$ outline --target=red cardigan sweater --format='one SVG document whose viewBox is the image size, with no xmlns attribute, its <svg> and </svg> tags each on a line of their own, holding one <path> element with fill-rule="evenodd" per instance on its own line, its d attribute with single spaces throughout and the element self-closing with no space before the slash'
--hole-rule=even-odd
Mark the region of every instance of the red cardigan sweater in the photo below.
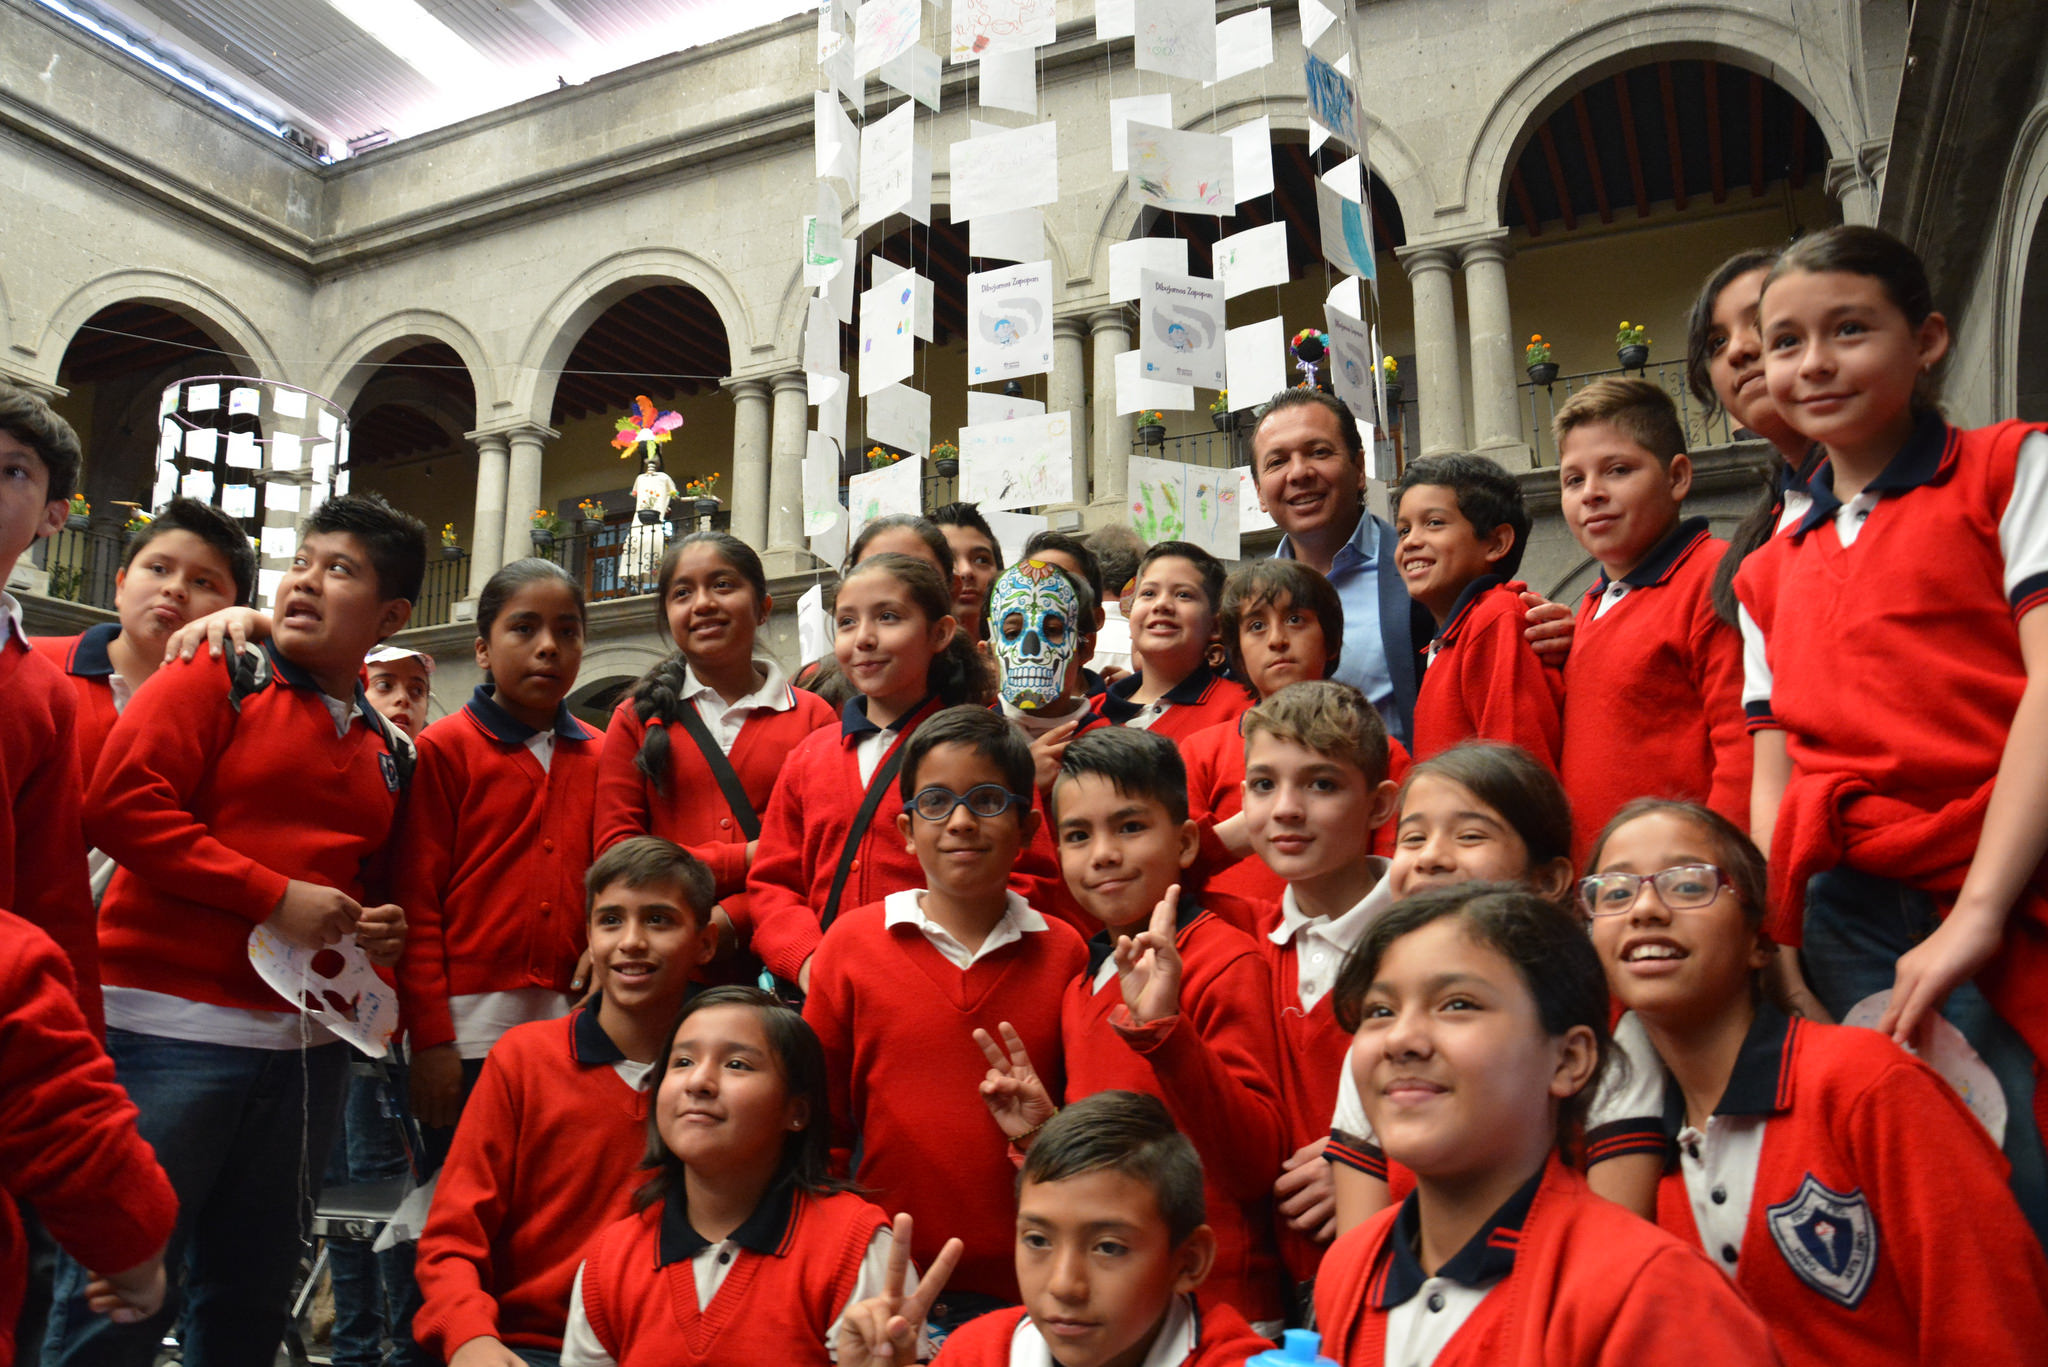
<svg viewBox="0 0 2048 1367">
<path fill-rule="evenodd" d="M 1780 1361 L 1761 1319 L 1698 1250 L 1590 1191 L 1585 1181 L 1552 1157 L 1519 1225 L 1495 1227 L 1486 1247 L 1509 1268 L 1435 1358 L 1435 1367 L 1622 1367 L 1681 1361 L 1693 1367 L 1763 1367 Z M 1385 1360 L 1394 1230 L 1408 1204 L 1383 1210 L 1335 1242 L 1324 1261 L 1314 1294 L 1323 1353 L 1346 1367 L 1380 1367 Z"/>
<path fill-rule="evenodd" d="M 394 867 L 394 900 L 405 908 L 409 931 L 396 976 L 406 1025 L 415 1050 L 452 1042 L 456 1038 L 448 1001 L 454 996 L 534 987 L 566 992 L 586 940 L 584 876 L 592 858 L 591 827 L 599 744 L 598 734 L 563 710 L 557 721 L 551 763 L 545 771 L 526 745 L 533 732 L 502 709 L 483 685 L 461 710 L 428 726 L 418 738 L 419 758 Z"/>
<path fill-rule="evenodd" d="M 1012 1343 L 1027 1310 L 1018 1307 L 990 1312 L 964 1324 L 946 1339 L 934 1361 L 937 1367 L 1009 1367 Z M 1226 1303 L 1200 1307 L 1196 1349 L 1182 1360 L 1181 1367 L 1239 1367 L 1254 1356 L 1273 1348 L 1272 1344 L 1254 1333 L 1242 1314 Z"/>
<path fill-rule="evenodd" d="M 746 922 L 747 841 L 701 753 L 681 725 L 668 725 L 669 753 L 666 792 L 660 792 L 633 764 L 647 733 L 630 696 L 618 704 L 607 729 L 598 769 L 594 848 L 600 853 L 618 840 L 641 834 L 658 835 L 686 848 L 712 868 L 718 897 L 736 924 Z M 829 703 L 814 693 L 791 689 L 793 704 L 788 710 L 756 713 L 745 722 L 728 758 L 758 817 L 766 814 L 779 774 L 799 745 L 813 732 L 833 726 L 836 718 Z"/>
<path fill-rule="evenodd" d="M 1283 1319 L 1286 1309 L 1272 1226 L 1272 1183 L 1288 1153 L 1278 1091 L 1279 1060 L 1268 970 L 1252 938 L 1212 913 L 1184 904 L 1175 942 L 1183 960 L 1180 1015 L 1145 1026 L 1132 1024 L 1116 976 L 1094 990 L 1092 973 L 1109 959 L 1112 947 L 1107 930 L 1091 941 L 1089 967 L 1066 986 L 1060 1011 L 1068 1103 L 1105 1090 L 1135 1090 L 1161 1098 L 1202 1156 L 1209 1222 L 1218 1237 L 1218 1257 L 1199 1295 L 1203 1305 L 1232 1304 L 1254 1320 Z"/>
<path fill-rule="evenodd" d="M 105 981 L 216 1005 L 263 1011 L 279 1011 L 282 998 L 257 975 L 247 953 L 248 932 L 270 916 L 292 878 L 322 884 L 364 900 L 366 863 L 382 853 L 399 807 L 400 790 L 381 722 L 359 688 L 347 735 L 341 737 L 314 681 L 266 644 L 276 675 L 273 683 L 231 706 L 225 663 L 202 655 L 192 662 L 167 664 L 137 693 L 117 722 L 88 797 L 87 837 L 120 865 L 102 900 L 99 926 Z"/>
<path fill-rule="evenodd" d="M 0 1362 L 13 1360 L 13 1337 L 29 1266 L 17 1202 L 31 1204 L 59 1245 L 90 1269 L 116 1273 L 137 1266 L 164 1246 L 176 1221 L 177 1200 L 168 1180 L 136 1127 L 136 1108 L 115 1079 L 112 1063 L 79 1008 L 68 962 L 45 932 L 22 918 L 0 910 Z"/>
<path fill-rule="evenodd" d="M 47 932 L 69 959 L 79 1003 L 96 1034 L 104 1034 L 100 958 L 81 821 L 82 788 L 77 747 L 71 738 L 78 722 L 74 692 L 47 653 L 32 650 L 11 629 L 0 647 L 0 813 L 0 907 L 12 907 Z"/>
<path fill-rule="evenodd" d="M 2007 1163 L 1950 1085 L 1875 1031 L 1814 1024 L 1766 1011 L 1754 1026 L 1716 1113 L 1769 1115 L 1734 1283 L 1767 1322 L 1789 1367 L 1832 1367 L 1840 1363 L 1973 1366 L 2034 1360 L 2048 1342 L 2048 1261 L 2007 1190 Z M 1658 1224 L 1690 1243 L 1700 1243 L 1683 1174 L 1674 1166 L 1659 1188 Z M 1838 1230 L 1846 1256 L 1836 1263 L 1829 1225 Z"/>
<path fill-rule="evenodd" d="M 699 1306 L 684 1217 L 679 1232 L 674 1202 L 656 1204 L 607 1228 L 591 1243 L 582 1271 L 581 1297 L 585 1315 L 600 1344 L 619 1367 L 722 1367 L 726 1364 L 830 1364 L 826 1336 L 856 1288 L 866 1250 L 888 1221 L 880 1208 L 844 1191 L 820 1197 L 784 1188 L 769 1195 L 781 1215 L 779 1228 L 760 1231 L 775 1242 L 759 1250 L 749 1246 L 754 1216 L 734 1234 L 741 1248 L 708 1306 Z"/>
<path fill-rule="evenodd" d="M 1435 639 L 1436 654 L 1424 673 L 1416 704 L 1413 749 L 1416 760 L 1426 760 L 1464 740 L 1483 739 L 1519 745 L 1548 767 L 1556 769 L 1561 739 L 1560 714 L 1561 676 L 1543 665 L 1524 635 L 1527 620 L 1519 598 L 1527 584 L 1485 575 L 1467 587 Z"/>
<path fill-rule="evenodd" d="M 509 1344 L 559 1351 L 567 1322 L 570 1293 L 587 1242 L 607 1225 L 626 1216 L 647 1141 L 648 1094 L 629 1087 L 612 1066 L 624 1057 L 599 1025 L 596 999 L 569 1017 L 513 1027 L 494 1046 L 462 1113 L 418 1247 L 415 1272 L 424 1300 L 412 1326 L 419 1343 L 447 1359 L 473 1338 L 492 1335 Z"/>
<path fill-rule="evenodd" d="M 967 1249 L 948 1286 L 1015 1301 L 1013 1168 L 1003 1136 L 978 1093 L 988 1066 L 971 1034 L 978 1027 L 997 1037 L 1002 1022 L 1014 1024 L 1051 1096 L 1065 1094 L 1060 1045 L 1060 994 L 1086 964 L 1087 950 L 1077 934 L 1056 919 L 961 970 L 940 954 L 916 925 L 887 926 L 881 904 L 849 911 L 826 933 L 815 962 L 804 1013 L 824 1045 L 838 1147 L 862 1153 L 856 1179 L 884 1209 L 914 1216 L 916 1237 L 911 1256 L 926 1268 L 949 1236 L 959 1236 Z"/>
<path fill-rule="evenodd" d="M 1728 544 L 1708 535 L 1706 518 L 1683 521 L 1624 579 L 1630 590 L 1603 616 L 1594 615 L 1610 581 L 1602 574 L 1582 599 L 1566 668 L 1561 777 L 1571 802 L 1579 865 L 1606 822 L 1627 802 L 1643 795 L 1701 802 L 1747 831 L 1753 754 L 1741 705 L 1742 662 L 1739 632 L 1715 614 L 1710 586 Z"/>
<path fill-rule="evenodd" d="M 1179 743 L 1212 726 L 1234 721 L 1255 702 L 1249 690 L 1242 684 L 1203 665 L 1162 696 L 1170 705 L 1148 729 Z M 1114 724 L 1128 724 L 1144 707 L 1131 700 L 1142 680 L 1141 673 L 1135 672 L 1114 682 L 1097 701 L 1097 710 Z"/>
<path fill-rule="evenodd" d="M 110 680 L 115 672 L 107 648 L 121 631 L 118 622 L 97 624 L 78 636 L 63 638 L 31 638 L 31 646 L 54 657 L 72 687 L 77 703 L 77 735 L 82 779 L 89 784 L 106 739 L 118 716 Z"/>
</svg>

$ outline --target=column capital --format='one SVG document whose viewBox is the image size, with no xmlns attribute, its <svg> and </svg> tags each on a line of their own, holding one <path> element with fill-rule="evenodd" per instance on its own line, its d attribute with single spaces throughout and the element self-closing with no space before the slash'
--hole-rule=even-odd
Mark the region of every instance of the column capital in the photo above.
<svg viewBox="0 0 2048 1367">
<path fill-rule="evenodd" d="M 1098 334 L 1114 330 L 1122 330 L 1128 332 L 1130 321 L 1127 309 L 1121 305 L 1091 312 L 1086 319 L 1091 333 Z"/>
<path fill-rule="evenodd" d="M 1081 339 L 1087 338 L 1090 331 L 1090 315 L 1082 314 L 1055 316 L 1053 323 L 1053 331 L 1056 336 L 1065 336 Z"/>
<path fill-rule="evenodd" d="M 464 438 L 483 450 L 494 450 L 501 453 L 507 450 L 509 446 L 508 431 L 504 429 L 480 429 L 464 433 Z"/>
<path fill-rule="evenodd" d="M 720 381 L 720 385 L 735 402 L 744 397 L 765 399 L 769 397 L 770 387 L 767 379 L 758 377 L 750 378 L 735 378 L 729 377 Z"/>
<path fill-rule="evenodd" d="M 482 428 L 466 433 L 465 438 L 477 443 L 486 438 L 496 438 L 507 442 L 522 439 L 544 442 L 555 440 L 561 436 L 559 431 L 543 424 L 523 421 L 514 421 Z"/>
<path fill-rule="evenodd" d="M 808 381 L 804 372 L 798 370 L 781 372 L 774 375 L 770 382 L 773 392 L 778 395 L 793 389 L 808 389 Z"/>
<path fill-rule="evenodd" d="M 1468 267 L 1478 261 L 1492 261 L 1504 264 L 1513 254 L 1509 244 L 1509 233 L 1506 228 L 1500 228 L 1456 244 L 1462 264 Z"/>
<path fill-rule="evenodd" d="M 1433 244 L 1418 246 L 1406 246 L 1395 249 L 1396 258 L 1411 278 L 1430 273 L 1448 274 L 1459 265 L 1459 250 L 1455 244 Z"/>
</svg>

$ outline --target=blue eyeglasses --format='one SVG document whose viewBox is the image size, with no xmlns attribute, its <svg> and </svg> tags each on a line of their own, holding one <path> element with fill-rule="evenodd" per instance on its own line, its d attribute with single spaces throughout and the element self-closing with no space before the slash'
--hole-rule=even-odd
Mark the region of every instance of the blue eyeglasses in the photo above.
<svg viewBox="0 0 2048 1367">
<path fill-rule="evenodd" d="M 963 794 L 935 785 L 921 789 L 913 796 L 911 807 L 918 817 L 936 823 L 948 820 L 957 807 L 964 804 L 975 817 L 987 819 L 1000 816 L 1012 806 L 1028 806 L 1031 797 L 1010 792 L 997 784 L 983 784 L 973 787 Z"/>
</svg>

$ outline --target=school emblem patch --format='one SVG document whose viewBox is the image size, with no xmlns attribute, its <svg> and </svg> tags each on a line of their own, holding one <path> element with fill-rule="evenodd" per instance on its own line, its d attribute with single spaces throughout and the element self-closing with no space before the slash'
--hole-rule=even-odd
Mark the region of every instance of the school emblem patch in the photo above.
<svg viewBox="0 0 2048 1367">
<path fill-rule="evenodd" d="M 396 758 L 387 752 L 378 756 L 382 772 L 388 791 L 395 794 L 400 791 L 400 775 Z"/>
<path fill-rule="evenodd" d="M 1867 1200 L 1860 1189 L 1846 1195 L 1829 1189 L 1809 1172 L 1792 1199 L 1767 1207 L 1767 1223 L 1779 1250 L 1793 1270 L 1809 1286 L 1847 1309 L 1854 1309 L 1867 1292 L 1874 1277 L 1879 1250 L 1879 1231 Z"/>
</svg>

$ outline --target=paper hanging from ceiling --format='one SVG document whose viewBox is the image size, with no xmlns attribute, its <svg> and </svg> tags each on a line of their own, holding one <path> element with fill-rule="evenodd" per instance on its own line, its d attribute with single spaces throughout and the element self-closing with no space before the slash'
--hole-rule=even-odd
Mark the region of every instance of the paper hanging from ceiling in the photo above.
<svg viewBox="0 0 2048 1367">
<path fill-rule="evenodd" d="M 1020 51 L 984 53 L 977 65 L 978 100 L 982 107 L 1004 109 L 1035 116 L 1038 110 L 1036 53 L 1028 48 Z"/>
<path fill-rule="evenodd" d="M 838 500 L 839 472 L 842 461 L 839 449 L 828 436 L 817 432 L 808 432 L 802 475 L 803 517 L 805 536 L 816 536 L 826 531 L 842 510 Z"/>
<path fill-rule="evenodd" d="M 1188 270 L 1188 245 L 1185 239 L 1140 237 L 1109 247 L 1110 297 L 1112 301 L 1136 300 L 1140 292 L 1140 272 L 1147 269 L 1167 274 L 1186 274 Z"/>
<path fill-rule="evenodd" d="M 859 320 L 859 392 L 864 398 L 884 386 L 908 378 L 913 371 L 915 295 L 913 283 L 900 277 L 863 292 L 860 297 Z"/>
<path fill-rule="evenodd" d="M 848 513 L 843 508 L 837 510 L 824 530 L 809 537 L 808 542 L 811 554 L 826 565 L 836 567 L 843 564 L 850 538 Z"/>
<path fill-rule="evenodd" d="M 1004 509 L 1045 506 L 1073 502 L 1072 422 L 1070 413 L 1063 411 L 962 429 L 960 436 L 961 464 L 959 498 L 985 508 Z"/>
<path fill-rule="evenodd" d="M 1225 303 L 1219 283 L 1191 276 L 1163 274 L 1148 270 L 1141 272 L 1140 309 L 1140 352 L 1144 376 L 1213 390 L 1224 387 Z"/>
<path fill-rule="evenodd" d="M 923 453 L 930 447 L 931 397 L 926 393 L 898 384 L 884 387 L 868 397 L 866 412 L 866 433 L 868 441 L 912 453 Z"/>
<path fill-rule="evenodd" d="M 303 418 L 307 411 L 307 395 L 304 391 L 274 384 L 270 386 L 270 396 L 272 411 L 277 417 Z"/>
<path fill-rule="evenodd" d="M 822 659 L 832 651 L 832 633 L 830 619 L 823 602 L 824 585 L 820 583 L 813 585 L 800 596 L 797 606 L 797 620 L 799 644 L 800 666 Z"/>
<path fill-rule="evenodd" d="M 996 131 L 950 144 L 951 222 L 966 222 L 983 213 L 1000 213 L 1054 203 L 1058 198 L 1056 123 L 1048 121 L 1020 128 Z"/>
<path fill-rule="evenodd" d="M 1317 195 L 1320 243 L 1325 258 L 1332 267 L 1367 280 L 1374 277 L 1376 266 L 1362 195 L 1359 159 L 1352 156 L 1317 180 Z"/>
<path fill-rule="evenodd" d="M 1135 32 L 1134 0 L 1097 0 L 1095 8 L 1095 26 L 1096 38 L 1100 41 L 1133 36 Z"/>
<path fill-rule="evenodd" d="M 1228 216 L 1235 210 L 1231 181 L 1233 156 L 1232 143 L 1225 137 L 1133 122 L 1127 126 L 1130 189 L 1140 201 L 1168 211 Z"/>
<path fill-rule="evenodd" d="M 1336 14 L 1319 0 L 1299 0 L 1300 21 L 1304 44 L 1313 47 L 1336 20 Z"/>
<path fill-rule="evenodd" d="M 928 342 L 934 339 L 934 323 L 935 295 L 933 282 L 910 268 L 891 261 L 880 255 L 870 256 L 870 274 L 871 287 L 880 285 L 900 275 L 908 275 L 915 289 L 913 335 L 917 338 Z"/>
<path fill-rule="evenodd" d="M 1021 417 L 1041 415 L 1046 410 L 1043 402 L 1023 397 L 970 389 L 967 393 L 967 419 L 970 426 L 1007 422 Z"/>
<path fill-rule="evenodd" d="M 879 470 L 865 471 L 854 475 L 849 482 L 849 532 L 854 537 L 870 522 L 879 517 L 898 514 L 921 515 L 923 458 L 913 454 Z"/>
<path fill-rule="evenodd" d="M 1283 322 L 1276 317 L 1242 327 L 1229 329 L 1226 334 L 1226 376 L 1232 410 L 1243 410 L 1263 404 L 1288 387 L 1286 365 L 1288 354 Z"/>
<path fill-rule="evenodd" d="M 1148 544 L 1168 540 L 1188 540 L 1226 561 L 1235 561 L 1240 553 L 1237 512 L 1240 482 L 1236 467 L 1210 467 L 1132 455 L 1128 468 L 1130 525 Z"/>
<path fill-rule="evenodd" d="M 999 549 L 1007 554 L 1007 562 L 1014 562 L 1021 554 L 1023 548 L 1034 534 L 1048 529 L 1050 523 L 1045 515 L 983 508 L 979 510 L 997 541 Z"/>
<path fill-rule="evenodd" d="M 1326 309 L 1337 309 L 1355 318 L 1364 317 L 1358 278 L 1346 275 L 1340 278 L 1338 282 L 1330 291 L 1326 298 Z"/>
<path fill-rule="evenodd" d="M 923 0 L 862 0 L 856 18 L 854 50 L 854 67 L 857 75 L 866 76 L 915 45 L 919 37 Z"/>
<path fill-rule="evenodd" d="M 1360 320 L 1333 309 L 1326 311 L 1326 332 L 1330 340 L 1328 362 L 1334 392 L 1360 423 L 1379 425 L 1375 382 L 1376 375 L 1371 338 L 1366 327 Z"/>
<path fill-rule="evenodd" d="M 979 215 L 969 223 L 969 256 L 987 260 L 1022 262 L 1046 257 L 1043 210 L 1036 208 L 1028 208 L 1007 213 Z"/>
<path fill-rule="evenodd" d="M 848 248 L 840 232 L 839 220 L 836 214 L 829 219 L 818 215 L 807 215 L 802 219 L 801 244 L 804 266 L 804 286 L 813 289 L 826 285 L 841 270 Z"/>
<path fill-rule="evenodd" d="M 952 60 L 956 63 L 977 59 L 988 54 L 1032 49 L 1051 42 L 1057 37 L 1056 0 L 951 0 Z"/>
<path fill-rule="evenodd" d="M 826 91 L 814 92 L 814 124 L 816 143 L 815 172 L 818 177 L 836 176 L 852 191 L 858 183 L 857 167 L 859 140 L 855 127 L 833 93 Z"/>
<path fill-rule="evenodd" d="M 1240 537 L 1275 528 L 1278 524 L 1259 503 L 1254 469 L 1249 466 L 1241 466 L 1236 468 L 1239 477 L 1238 517 Z"/>
<path fill-rule="evenodd" d="M 1111 170 L 1123 173 L 1129 169 L 1127 128 L 1133 122 L 1169 128 L 1174 126 L 1171 92 L 1164 92 L 1109 100 L 1109 129 L 1111 156 Z"/>
<path fill-rule="evenodd" d="M 1215 0 L 1135 0 L 1134 64 L 1137 68 L 1198 81 L 1213 81 L 1217 69 Z"/>
<path fill-rule="evenodd" d="M 937 53 L 923 46 L 913 46 L 898 56 L 883 64 L 879 72 L 881 80 L 935 112 L 939 109 L 943 63 Z"/>
<path fill-rule="evenodd" d="M 859 221 L 864 228 L 908 207 L 912 196 L 912 156 L 914 144 L 913 102 L 906 101 L 884 116 L 867 124 L 860 133 L 859 196 Z"/>
<path fill-rule="evenodd" d="M 1350 79 L 1341 70 L 1310 52 L 1305 59 L 1305 80 L 1310 115 L 1334 137 L 1354 149 L 1359 147 L 1359 123 L 1356 92 Z"/>
<path fill-rule="evenodd" d="M 1273 60 L 1271 11 L 1264 7 L 1222 20 L 1216 27 L 1217 66 L 1215 80 L 1204 84 L 1213 84 L 1268 66 Z"/>
<path fill-rule="evenodd" d="M 1136 350 L 1116 354 L 1114 361 L 1116 384 L 1116 413 L 1120 416 L 1147 410 L 1186 411 L 1195 408 L 1194 387 L 1146 378 L 1143 373 L 1141 356 Z"/>
<path fill-rule="evenodd" d="M 1052 359 L 1052 286 L 1050 261 L 1035 261 L 994 271 L 969 273 L 966 284 L 968 319 L 968 383 L 975 385 L 1049 372 Z"/>
<path fill-rule="evenodd" d="M 1230 130 L 1225 135 L 1232 144 L 1232 196 L 1237 203 L 1271 194 L 1274 189 L 1270 119 L 1262 116 Z"/>
<path fill-rule="evenodd" d="M 1275 222 L 1220 238 L 1213 251 L 1214 275 L 1223 285 L 1226 298 L 1234 298 L 1253 289 L 1287 284 L 1291 276 L 1285 223 Z"/>
</svg>

